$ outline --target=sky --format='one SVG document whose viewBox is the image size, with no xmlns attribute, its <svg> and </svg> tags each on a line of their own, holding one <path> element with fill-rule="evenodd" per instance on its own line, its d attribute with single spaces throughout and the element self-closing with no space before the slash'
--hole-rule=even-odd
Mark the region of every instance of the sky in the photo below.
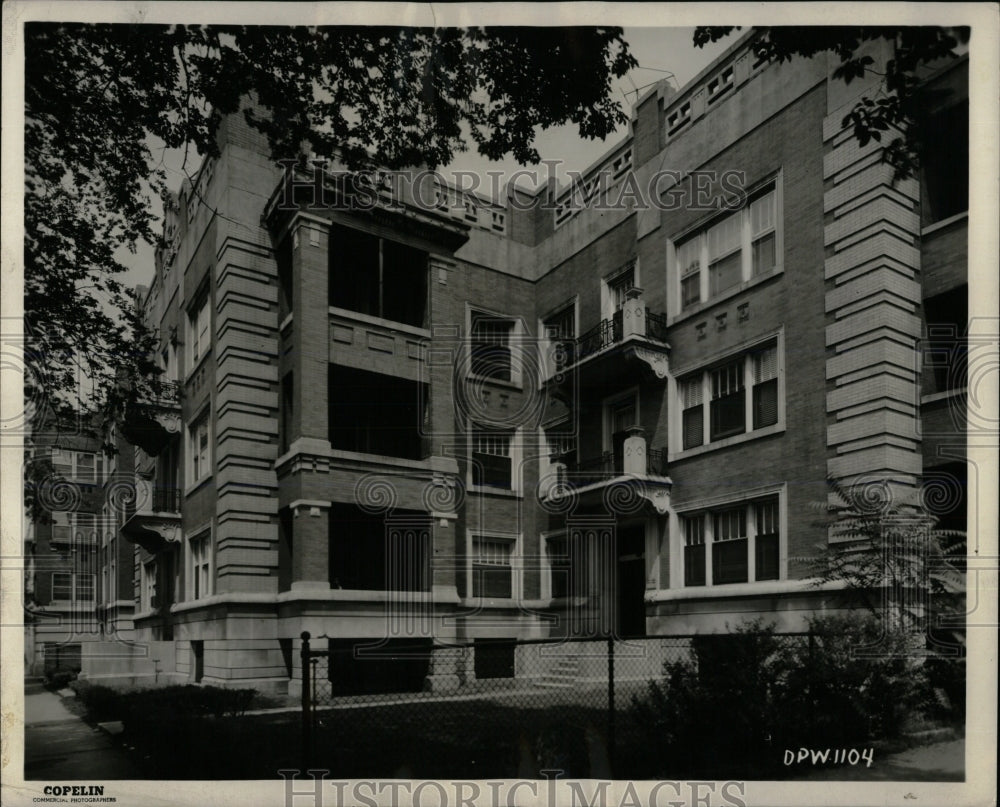
<svg viewBox="0 0 1000 807">
<path fill-rule="evenodd" d="M 613 82 L 614 94 L 626 110 L 652 85 L 665 77 L 676 89 L 684 86 L 717 56 L 733 43 L 738 33 L 700 49 L 692 44 L 693 27 L 625 27 L 625 38 L 639 65 L 622 78 Z M 536 138 L 536 146 L 543 160 L 559 160 L 563 169 L 557 177 L 563 184 L 566 180 L 565 169 L 583 171 L 627 135 L 627 127 L 621 127 L 605 141 L 580 139 L 574 124 L 541 131 Z M 123 249 L 117 257 L 129 269 L 122 281 L 130 285 L 148 285 L 153 275 L 153 247 L 143 243 L 134 255 Z M 514 159 L 491 162 L 471 151 L 457 156 L 451 165 L 441 168 L 441 173 L 447 180 L 452 171 L 471 171 L 482 174 L 487 171 L 501 171 L 509 175 L 521 167 Z M 174 188 L 179 189 L 184 179 L 183 167 L 184 155 L 180 150 L 165 150 L 163 159 Z M 197 170 L 197 158 L 189 154 L 187 169 L 192 176 Z M 158 200 L 153 200 L 158 216 L 161 212 Z M 154 151 L 154 156 L 159 157 L 160 151 Z M 546 170 L 538 167 L 541 174 Z"/>
</svg>

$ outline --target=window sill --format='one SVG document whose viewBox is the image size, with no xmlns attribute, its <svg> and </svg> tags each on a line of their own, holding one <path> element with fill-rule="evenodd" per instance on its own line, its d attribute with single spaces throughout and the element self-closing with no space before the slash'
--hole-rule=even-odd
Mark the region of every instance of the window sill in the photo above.
<svg viewBox="0 0 1000 807">
<path fill-rule="evenodd" d="M 467 492 L 482 495 L 492 495 L 504 498 L 523 498 L 522 492 L 516 490 L 469 484 L 467 487 Z"/>
<path fill-rule="evenodd" d="M 774 425 L 742 434 L 676 453 L 668 453 L 668 462 L 681 461 L 717 450 L 741 444 L 755 439 L 764 438 L 783 433 L 785 429 L 785 425 L 782 421 Z"/>
<path fill-rule="evenodd" d="M 967 220 L 968 216 L 968 210 L 929 224 L 921 229 L 920 236 L 925 237 L 945 228 L 960 221 Z"/>
<path fill-rule="evenodd" d="M 184 497 L 186 498 L 205 485 L 208 481 L 212 479 L 213 475 L 210 473 L 196 482 L 187 487 L 184 492 Z"/>
<path fill-rule="evenodd" d="M 466 376 L 466 380 L 472 382 L 485 382 L 496 386 L 519 391 L 523 390 L 523 384 L 520 382 L 495 378 L 493 377 L 470 373 Z"/>
<path fill-rule="evenodd" d="M 706 586 L 694 586 L 670 589 L 663 589 L 647 593 L 644 601 L 654 603 L 681 600 L 691 600 L 708 599 L 716 597 L 763 596 L 841 590 L 848 585 L 842 581 L 834 581 L 818 585 L 814 579 L 785 579 Z"/>
<path fill-rule="evenodd" d="M 967 395 L 967 387 L 961 387 L 940 392 L 922 395 L 920 401 L 921 406 L 928 405 L 939 402 L 961 397 Z"/>
<path fill-rule="evenodd" d="M 520 601 L 513 597 L 507 598 L 484 598 L 475 596 L 460 599 L 459 606 L 477 609 L 510 609 L 520 606 Z"/>
<path fill-rule="evenodd" d="M 200 369 L 212 352 L 211 345 L 196 362 L 192 368 L 185 374 L 184 380 L 184 384 L 189 383 L 193 377 Z"/>
<path fill-rule="evenodd" d="M 784 271 L 784 266 L 779 264 L 769 272 L 752 278 L 723 292 L 719 295 L 706 301 L 668 317 L 667 326 L 669 327 L 687 320 L 704 314 L 715 306 L 722 304 L 747 291 L 782 275 Z"/>
<path fill-rule="evenodd" d="M 408 333 L 426 339 L 431 338 L 431 331 L 427 329 L 392 320 L 382 318 L 329 305 L 328 310 L 329 315 L 389 330 Z"/>
</svg>

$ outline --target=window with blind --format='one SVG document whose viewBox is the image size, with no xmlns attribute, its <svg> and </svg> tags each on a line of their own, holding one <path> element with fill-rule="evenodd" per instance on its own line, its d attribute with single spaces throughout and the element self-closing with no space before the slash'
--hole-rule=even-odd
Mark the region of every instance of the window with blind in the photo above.
<svg viewBox="0 0 1000 807">
<path fill-rule="evenodd" d="M 207 292 L 202 295 L 200 302 L 188 314 L 188 324 L 189 340 L 191 347 L 191 358 L 188 370 L 193 369 L 209 349 L 211 340 L 210 327 L 210 294 Z"/>
<path fill-rule="evenodd" d="M 681 311 L 718 296 L 746 281 L 766 274 L 777 267 L 780 262 L 780 214 L 776 182 L 751 195 L 743 208 L 715 219 L 697 232 L 682 236 L 675 244 L 674 270 L 677 278 Z"/>
<path fill-rule="evenodd" d="M 503 381 L 511 381 L 513 376 L 512 367 L 511 338 L 514 328 L 514 321 L 477 313 L 473 313 L 472 318 L 470 369 L 473 375 Z"/>
<path fill-rule="evenodd" d="M 780 406 L 779 365 L 778 341 L 774 340 L 759 346 L 717 365 L 681 378 L 677 385 L 677 408 L 680 412 L 679 437 L 682 451 L 701 447 L 706 442 L 719 441 L 779 424 Z M 707 412 L 704 403 L 706 394 L 708 398 Z"/>
<path fill-rule="evenodd" d="M 706 582 L 706 571 L 704 517 L 701 515 L 697 515 L 684 519 L 684 586 L 704 586 Z"/>
<path fill-rule="evenodd" d="M 776 495 L 681 517 L 684 586 L 724 585 L 780 579 L 780 525 L 779 500 Z"/>
<path fill-rule="evenodd" d="M 683 448 L 688 449 L 702 445 L 704 421 L 703 408 L 703 376 L 699 375 L 693 378 L 681 382 Z"/>
<path fill-rule="evenodd" d="M 772 345 L 752 354 L 751 358 L 753 370 L 753 428 L 757 429 L 772 425 L 778 422 L 777 379 L 777 351 L 776 346 Z"/>
<path fill-rule="evenodd" d="M 741 358 L 711 372 L 710 439 L 714 441 L 737 434 L 743 433 L 746 429 L 744 383 L 744 360 Z"/>
<path fill-rule="evenodd" d="M 210 412 L 207 411 L 188 427 L 189 485 L 195 484 L 211 474 L 212 457 L 210 431 Z"/>
<path fill-rule="evenodd" d="M 513 433 L 479 430 L 472 433 L 472 484 L 476 486 L 490 487 L 509 490 L 513 489 L 511 449 Z"/>
<path fill-rule="evenodd" d="M 472 590 L 472 597 L 497 598 L 511 598 L 513 594 L 513 575 L 512 558 L 514 542 L 510 539 L 477 537 L 473 539 Z"/>
<path fill-rule="evenodd" d="M 748 570 L 746 520 L 746 509 L 742 507 L 713 514 L 713 539 L 712 548 L 713 570 L 712 580 L 715 585 L 744 582 L 748 581 Z"/>
<path fill-rule="evenodd" d="M 778 502 L 775 498 L 754 504 L 756 523 L 755 558 L 755 575 L 757 580 L 775 580 L 779 578 L 779 525 Z"/>
</svg>

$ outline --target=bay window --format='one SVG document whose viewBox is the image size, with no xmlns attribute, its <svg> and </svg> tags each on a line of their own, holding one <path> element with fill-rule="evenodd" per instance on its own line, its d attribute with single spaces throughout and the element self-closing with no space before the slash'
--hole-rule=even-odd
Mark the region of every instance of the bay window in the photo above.
<svg viewBox="0 0 1000 807">
<path fill-rule="evenodd" d="M 781 395 L 779 338 L 743 351 L 705 369 L 681 375 L 677 383 L 677 409 L 680 413 L 674 434 L 681 451 L 693 450 L 705 444 L 724 440 L 778 425 L 781 418 Z"/>
<path fill-rule="evenodd" d="M 777 181 L 750 195 L 748 203 L 740 209 L 717 218 L 694 232 L 682 235 L 674 243 L 673 272 L 676 278 L 680 312 L 717 297 L 745 282 L 768 273 L 780 265 L 781 226 L 780 196 Z"/>
<path fill-rule="evenodd" d="M 683 585 L 687 587 L 724 585 L 780 579 L 780 529 L 779 498 L 773 494 L 765 497 L 683 514 L 681 518 Z"/>
</svg>

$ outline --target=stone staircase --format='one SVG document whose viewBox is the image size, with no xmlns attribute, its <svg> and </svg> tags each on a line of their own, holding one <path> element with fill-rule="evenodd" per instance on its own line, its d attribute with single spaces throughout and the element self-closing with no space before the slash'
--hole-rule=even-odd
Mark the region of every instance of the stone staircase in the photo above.
<svg viewBox="0 0 1000 807">
<path fill-rule="evenodd" d="M 539 686 L 549 688 L 568 689 L 576 686 L 579 678 L 579 659 L 567 656 L 556 661 L 549 670 L 539 680 Z"/>
</svg>

